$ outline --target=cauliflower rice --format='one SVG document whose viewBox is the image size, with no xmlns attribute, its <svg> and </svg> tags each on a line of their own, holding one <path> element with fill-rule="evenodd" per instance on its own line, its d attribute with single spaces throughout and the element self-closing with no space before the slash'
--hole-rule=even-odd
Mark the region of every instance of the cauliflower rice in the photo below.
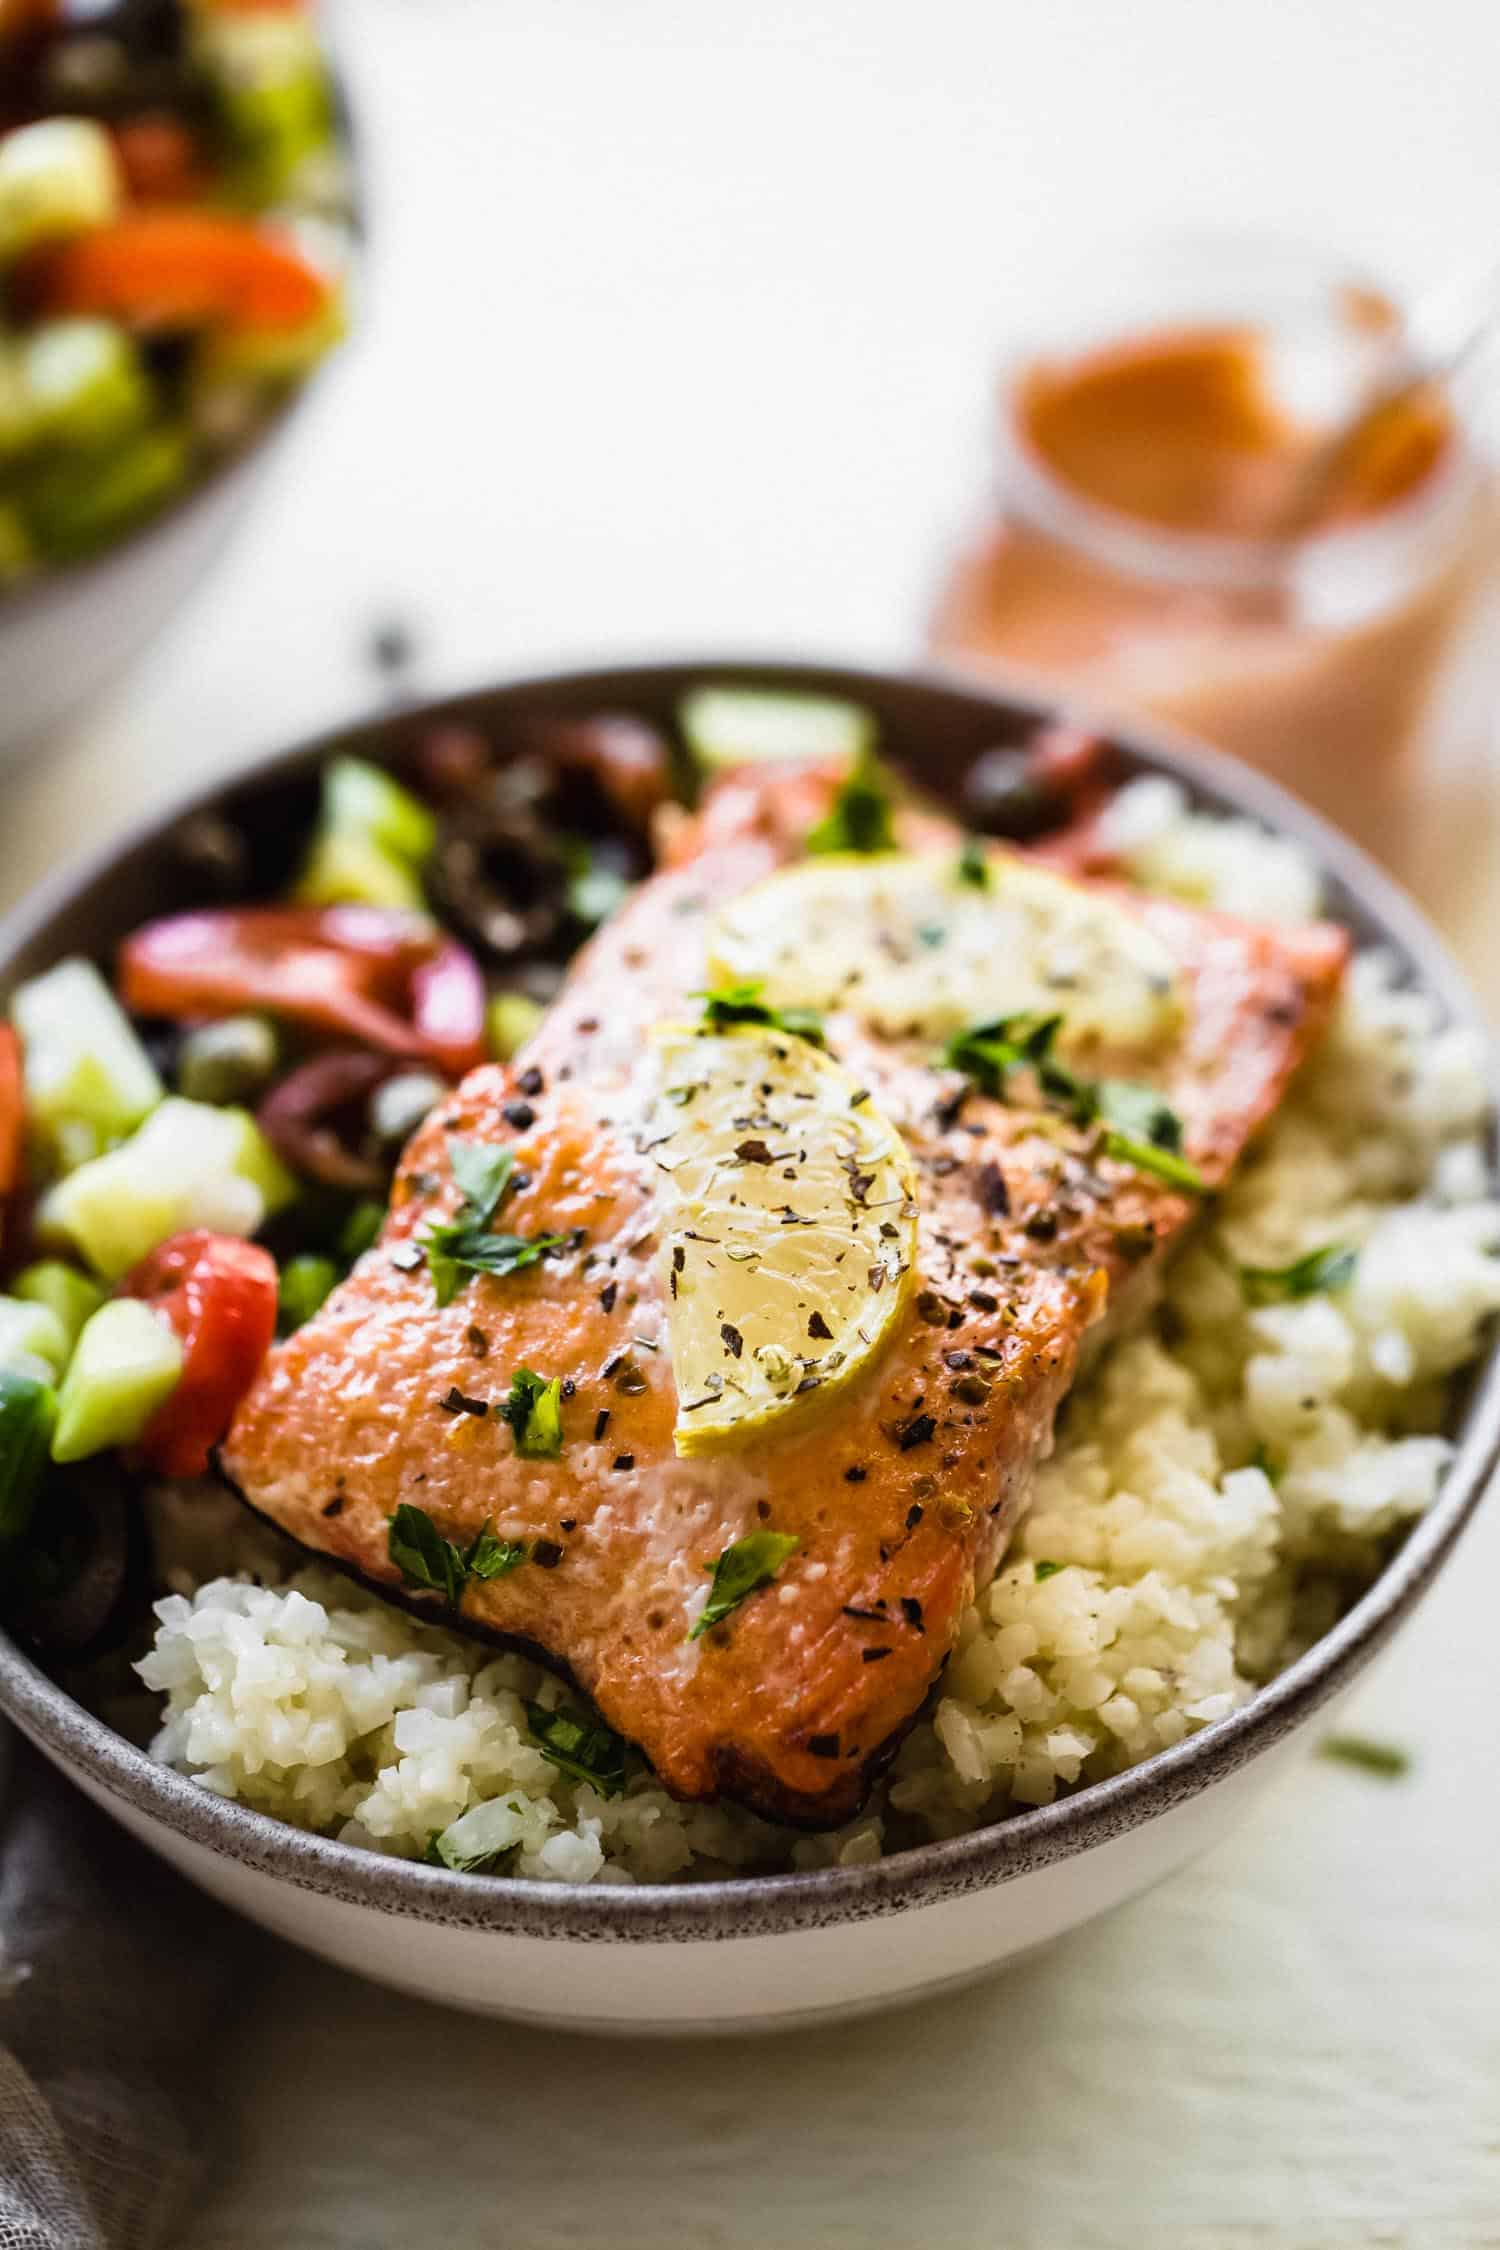
<svg viewBox="0 0 1500 2250">
<path fill-rule="evenodd" d="M 1451 1449 L 1440 1434 L 1448 1379 L 1475 1354 L 1483 1321 L 1500 1306 L 1500 1223 L 1481 1143 L 1487 1103 L 1482 1046 L 1370 952 L 1356 959 L 1328 1042 L 1172 1272 L 1150 1328 L 1116 1345 L 1070 1401 L 1005 1566 L 968 1615 L 941 1687 L 859 1819 L 830 1836 L 795 1836 L 731 1805 L 679 1805 L 641 1769 L 614 1800 L 562 1777 L 529 1735 L 523 1700 L 560 1705 L 569 1693 L 535 1664 L 418 1623 L 324 1568 L 298 1568 L 291 1548 L 182 1486 L 157 1496 L 158 1557 L 175 1592 L 158 1603 L 155 1645 L 136 1669 L 166 1706 L 151 1752 L 211 1789 L 293 1823 L 389 1854 L 419 1856 L 442 1831 L 448 1854 L 544 1881 L 619 1883 L 868 1861 L 901 1844 L 958 1833 L 1134 1764 L 1226 1715 L 1325 1630 L 1378 1570 L 1392 1539 L 1432 1502 Z M 1152 778 L 1123 791 L 1110 817 L 1136 881 L 1264 920 L 1305 921 L 1318 913 L 1318 877 L 1300 847 L 1241 821 L 1192 814 L 1176 784 Z M 1341 1290 L 1256 1307 L 1247 1301 L 1239 1266 L 1275 1267 L 1332 1243 L 1358 1250 L 1353 1276 Z"/>
</svg>

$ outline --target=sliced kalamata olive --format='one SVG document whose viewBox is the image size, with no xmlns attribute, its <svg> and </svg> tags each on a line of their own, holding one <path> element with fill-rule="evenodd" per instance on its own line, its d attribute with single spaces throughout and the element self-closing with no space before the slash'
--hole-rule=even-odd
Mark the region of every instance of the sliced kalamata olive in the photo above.
<svg viewBox="0 0 1500 2250">
<path fill-rule="evenodd" d="M 1094 731 L 1060 722 L 1043 728 L 1029 744 L 1026 755 L 1029 772 L 1039 787 L 1055 792 L 1066 800 L 1069 815 L 1076 817 L 1092 801 L 1115 786 L 1119 758 L 1110 740 Z"/>
<path fill-rule="evenodd" d="M 965 821 L 976 831 L 1018 842 L 1028 841 L 1055 827 L 1067 816 L 1067 798 L 1035 777 L 1025 749 L 994 749 L 982 754 L 970 769 L 963 786 L 962 808 Z"/>
<path fill-rule="evenodd" d="M 17 1635 L 49 1656 L 77 1658 L 100 1651 L 114 1627 L 125 1622 L 134 1592 L 144 1589 L 147 1561 L 144 1529 L 123 1469 L 110 1455 L 53 1477 L 39 1506 L 32 1538 L 14 1566 L 20 1595 L 9 1617 Z"/>
<path fill-rule="evenodd" d="M 203 896 L 234 900 L 242 899 L 250 881 L 250 852 L 244 833 L 217 814 L 206 812 L 189 816 L 176 831 L 171 841 L 172 854 Z"/>
<path fill-rule="evenodd" d="M 494 755 L 488 739 L 476 729 L 456 723 L 428 729 L 418 746 L 415 760 L 417 777 L 426 793 L 440 800 L 469 797 L 481 791 L 494 766 Z"/>
<path fill-rule="evenodd" d="M 468 805 L 446 817 L 426 872 L 427 890 L 440 916 L 493 960 L 507 962 L 525 954 L 543 951 L 559 941 L 566 917 L 568 871 L 556 841 L 533 814 L 494 806 Z"/>
<path fill-rule="evenodd" d="M 630 715 L 606 714 L 591 718 L 548 722 L 535 749 L 555 767 L 586 776 L 596 784 L 612 809 L 634 830 L 644 835 L 656 810 L 671 790 L 671 760 L 666 740 L 654 727 Z"/>
<path fill-rule="evenodd" d="M 217 1104 L 242 1104 L 256 1098 L 274 1077 L 279 1062 L 279 1041 L 275 1026 L 264 1015 L 240 1014 L 197 1026 L 182 1035 L 175 1058 L 176 1089 L 188 1099 Z"/>
<path fill-rule="evenodd" d="M 1115 752 L 1106 738 L 1077 727 L 1058 725 L 1044 729 L 1024 748 L 996 748 L 981 755 L 970 769 L 963 787 L 963 814 L 978 831 L 1025 843 L 1094 813 L 1111 792 Z"/>
<path fill-rule="evenodd" d="M 278 1155 L 295 1173 L 324 1185 L 362 1193 L 384 1194 L 387 1170 L 364 1146 L 368 1102 L 375 1089 L 402 1067 L 392 1057 L 361 1050 L 340 1050 L 317 1055 L 291 1072 L 264 1098 L 257 1112 L 258 1123 Z"/>
</svg>

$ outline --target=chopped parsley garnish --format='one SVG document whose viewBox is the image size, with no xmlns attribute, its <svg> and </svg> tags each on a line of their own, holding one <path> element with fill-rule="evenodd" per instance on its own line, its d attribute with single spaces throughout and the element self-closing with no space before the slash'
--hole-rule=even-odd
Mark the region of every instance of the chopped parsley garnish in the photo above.
<svg viewBox="0 0 1500 2250">
<path fill-rule="evenodd" d="M 758 1530 L 727 1546 L 714 1566 L 712 1584 L 706 1605 L 687 1637 L 695 1640 L 734 1611 L 753 1592 L 772 1582 L 782 1565 L 801 1543 L 796 1536 Z"/>
<path fill-rule="evenodd" d="M 564 1238 L 557 1235 L 521 1236 L 488 1231 L 490 1223 L 513 1183 L 514 1151 L 451 1138 L 449 1146 L 453 1176 L 465 1199 L 452 1220 L 430 1224 L 420 1239 L 439 1306 L 449 1305 L 464 1277 L 483 1272 L 503 1277 L 534 1264 L 550 1252 L 563 1246 Z"/>
<path fill-rule="evenodd" d="M 459 1216 L 478 1224 L 487 1222 L 499 1206 L 510 1184 L 515 1162 L 514 1150 L 453 1138 L 448 1143 L 453 1177 L 464 1198 L 464 1206 Z"/>
<path fill-rule="evenodd" d="M 828 814 L 810 830 L 804 842 L 808 854 L 852 853 L 870 855 L 896 850 L 890 789 L 875 754 L 867 747 L 859 753 L 849 774 L 840 787 Z"/>
<path fill-rule="evenodd" d="M 514 1372 L 507 1397 L 496 1410 L 513 1430 L 516 1454 L 528 1459 L 555 1459 L 561 1456 L 563 1437 L 561 1418 L 562 1378 L 547 1379 L 523 1365 Z"/>
<path fill-rule="evenodd" d="M 1089 1089 L 1094 1114 L 1105 1127 L 1105 1152 L 1169 1183 L 1200 1193 L 1206 1185 L 1199 1170 L 1182 1155 L 1182 1128 L 1180 1119 L 1154 1089 L 1127 1080 L 1102 1080 Z"/>
<path fill-rule="evenodd" d="M 1344 1245 L 1330 1244 L 1315 1249 L 1281 1267 L 1272 1268 L 1242 1265 L 1238 1272 L 1247 1297 L 1253 1305 L 1301 1299 L 1323 1292 L 1334 1292 L 1348 1285 L 1357 1267 L 1358 1252 Z"/>
<path fill-rule="evenodd" d="M 466 1550 L 442 1535 L 426 1511 L 412 1503 L 399 1504 L 389 1520 L 388 1553 L 406 1584 L 441 1594 L 450 1608 L 457 1608 L 464 1586 L 471 1577 L 484 1581 L 503 1575 L 526 1560 L 526 1549 L 521 1544 L 498 1539 L 486 1526 Z"/>
<path fill-rule="evenodd" d="M 1354 1766 L 1379 1778 L 1392 1780 L 1404 1777 L 1413 1765 L 1410 1754 L 1398 1746 L 1351 1734 L 1325 1736 L 1319 1747 L 1322 1755 Z"/>
<path fill-rule="evenodd" d="M 951 1038 L 939 1057 L 940 1066 L 962 1072 L 984 1093 L 998 1099 L 1004 1098 L 1010 1073 L 1025 1069 L 1034 1070 L 1044 1091 L 1057 1099 L 1073 1103 L 1081 1093 L 1079 1082 L 1051 1057 L 1062 1016 L 1025 1013 L 977 1024 Z"/>
<path fill-rule="evenodd" d="M 1133 1081 L 1110 1079 L 1091 1082 L 1078 1077 L 1055 1058 L 1054 1047 L 1063 1016 L 1023 1014 L 978 1024 L 952 1038 L 939 1055 L 939 1066 L 963 1072 L 985 1095 L 1004 1100 L 1012 1073 L 1032 1071 L 1044 1097 L 1060 1105 L 1079 1123 L 1102 1126 L 1104 1153 L 1192 1192 L 1205 1192 L 1206 1184 L 1197 1168 L 1182 1153 L 1182 1122 L 1156 1090 Z"/>
<path fill-rule="evenodd" d="M 719 1030 L 745 1025 L 769 1028 L 803 1039 L 820 1048 L 825 1043 L 821 1016 L 812 1008 L 794 1007 L 780 1010 L 761 1000 L 762 985 L 758 980 L 710 988 L 692 996 L 703 1000 L 703 1027 Z"/>
<path fill-rule="evenodd" d="M 988 857 L 983 841 L 975 835 L 967 835 L 964 839 L 956 866 L 956 875 L 960 883 L 982 890 L 989 889 L 991 877 Z"/>
<path fill-rule="evenodd" d="M 1034 1577 L 1036 1582 L 1040 1583 L 1056 1575 L 1066 1566 L 1062 1563 L 1054 1560 L 1037 1560 L 1034 1565 Z"/>
<path fill-rule="evenodd" d="M 486 1527 L 478 1536 L 464 1557 L 470 1577 L 486 1582 L 507 1574 L 527 1560 L 527 1549 L 522 1543 L 499 1538 Z"/>
<path fill-rule="evenodd" d="M 568 1709 L 549 1711 L 534 1702 L 525 1703 L 528 1728 L 543 1756 L 568 1779 L 591 1786 L 607 1798 L 622 1794 L 625 1786 L 625 1741 L 598 1721 L 591 1721 Z"/>
</svg>

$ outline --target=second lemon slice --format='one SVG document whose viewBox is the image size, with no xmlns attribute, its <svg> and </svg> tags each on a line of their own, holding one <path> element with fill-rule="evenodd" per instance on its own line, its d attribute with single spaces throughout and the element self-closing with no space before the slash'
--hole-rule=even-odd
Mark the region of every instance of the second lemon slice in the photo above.
<svg viewBox="0 0 1500 2250">
<path fill-rule="evenodd" d="M 781 869 L 725 903 L 710 931 L 710 975 L 725 982 L 756 982 L 767 1004 L 850 1011 L 887 1037 L 941 1040 L 977 1020 L 1032 1013 L 1061 1015 L 1060 1044 L 1149 1049 L 1171 1035 L 1180 1019 L 1181 999 L 1172 955 L 1140 918 L 1102 888 L 1070 880 L 1011 853 L 993 849 L 967 879 L 956 853 L 812 859 Z"/>
<path fill-rule="evenodd" d="M 704 1031 L 666 1026 L 654 1036 L 660 1081 L 644 1140 L 657 1173 L 670 1349 L 678 1398 L 675 1440 L 679 1454 L 710 1452 L 786 1431 L 866 1370 L 887 1342 L 905 1302 L 914 1270 L 917 1207 L 913 1167 L 901 1137 L 844 1068 L 804 1040 L 759 1027 Z"/>
</svg>

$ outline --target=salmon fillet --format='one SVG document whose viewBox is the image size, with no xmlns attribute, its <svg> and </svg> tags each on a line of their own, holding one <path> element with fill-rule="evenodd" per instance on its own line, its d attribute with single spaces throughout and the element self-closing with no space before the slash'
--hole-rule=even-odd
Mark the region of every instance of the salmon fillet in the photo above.
<svg viewBox="0 0 1500 2250">
<path fill-rule="evenodd" d="M 586 948 L 534 1039 L 511 1065 L 476 1069 L 427 1120 L 404 1153 L 383 1235 L 314 1317 L 272 1353 L 221 1450 L 221 1469 L 249 1503 L 305 1547 L 425 1613 L 535 1654 L 576 1681 L 681 1799 L 725 1794 L 772 1817 L 817 1828 L 849 1817 L 918 1710 L 953 1647 L 965 1607 L 995 1570 L 1086 1344 L 1150 1294 L 1199 1199 L 1100 1153 L 1097 1133 L 1045 1111 L 968 1092 L 917 1048 L 882 1042 L 849 1016 L 828 1017 L 829 1045 L 906 1137 L 919 1177 L 917 1283 L 888 1345 L 858 1379 L 795 1427 L 716 1455 L 678 1458 L 652 1163 L 640 1144 L 642 1050 L 650 1024 L 689 1015 L 704 978 L 706 914 L 792 856 L 828 808 L 838 776 L 812 768 L 731 776 L 673 838 L 666 862 Z M 1329 1014 L 1348 951 L 1341 930 L 1260 927 L 1119 890 L 1180 964 L 1184 1015 L 1155 1079 L 1183 1123 L 1185 1151 L 1213 1186 L 1273 1111 Z M 449 1155 L 453 1137 L 514 1148 L 518 1186 L 505 1208 L 505 1228 L 567 1237 L 566 1248 L 524 1272 L 475 1278 L 442 1308 L 413 1240 L 460 1204 Z M 391 1514 L 415 1503 L 460 1547 L 490 1529 L 531 1549 L 525 1566 L 463 1588 L 457 1613 L 405 1587 L 387 1552 Z M 798 1540 L 776 1579 L 699 1639 L 688 1636 L 713 1564 L 729 1545 L 763 1527 Z M 523 1460 L 496 1409 L 518 1366 L 566 1377 L 561 1458 Z M 903 846 L 957 845 L 950 825 L 914 809 L 897 816 Z"/>
</svg>

